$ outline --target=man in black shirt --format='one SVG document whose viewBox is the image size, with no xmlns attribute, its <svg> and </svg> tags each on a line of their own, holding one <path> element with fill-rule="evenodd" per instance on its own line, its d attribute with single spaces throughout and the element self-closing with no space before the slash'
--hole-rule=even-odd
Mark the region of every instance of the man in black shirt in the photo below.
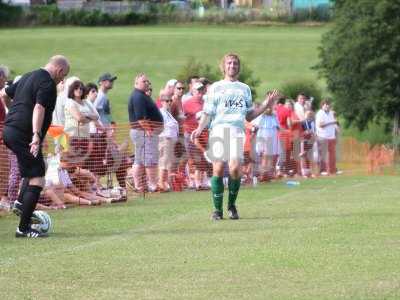
<svg viewBox="0 0 400 300">
<path fill-rule="evenodd" d="M 30 227 L 32 215 L 44 185 L 45 167 L 42 151 L 42 143 L 52 120 L 52 114 L 55 107 L 57 95 L 56 86 L 69 73 L 69 64 L 67 59 L 59 54 L 51 58 L 44 68 L 39 69 L 26 74 L 17 82 L 0 91 L 0 96 L 6 103 L 13 99 L 6 119 L 3 134 L 3 138 L 6 146 L 16 154 L 22 179 L 22 183 L 18 199 L 14 204 L 14 212 L 20 216 L 20 222 L 16 232 L 16 237 L 32 237 L 34 238 L 44 236 Z"/>
<path fill-rule="evenodd" d="M 135 88 L 130 97 L 128 107 L 129 119 L 132 128 L 130 134 L 132 141 L 135 146 L 134 177 L 136 187 L 141 193 L 144 189 L 143 182 L 140 181 L 145 170 L 148 177 L 149 190 L 154 192 L 157 188 L 157 171 L 159 154 L 158 151 L 159 134 L 163 128 L 163 118 L 159 110 L 153 101 L 146 93 L 149 89 L 150 83 L 146 75 L 142 73 L 135 77 Z"/>
</svg>

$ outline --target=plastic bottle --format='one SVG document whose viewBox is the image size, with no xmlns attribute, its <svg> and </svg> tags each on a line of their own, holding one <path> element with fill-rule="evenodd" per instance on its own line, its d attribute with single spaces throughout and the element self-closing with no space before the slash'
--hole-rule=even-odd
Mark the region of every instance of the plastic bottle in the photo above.
<svg viewBox="0 0 400 300">
<path fill-rule="evenodd" d="M 286 185 L 291 186 L 299 186 L 300 184 L 300 182 L 296 181 L 295 181 L 289 180 L 291 181 L 287 181 L 286 184 Z"/>
</svg>

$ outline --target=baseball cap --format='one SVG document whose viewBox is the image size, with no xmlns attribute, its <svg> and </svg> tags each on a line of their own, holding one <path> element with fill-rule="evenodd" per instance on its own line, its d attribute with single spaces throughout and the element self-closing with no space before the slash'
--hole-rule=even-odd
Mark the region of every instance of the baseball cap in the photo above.
<svg viewBox="0 0 400 300">
<path fill-rule="evenodd" d="M 110 80 L 108 81 L 113 81 L 117 79 L 117 76 L 112 75 L 109 73 L 105 73 L 101 75 L 98 80 L 99 83 L 103 81 Z"/>
<path fill-rule="evenodd" d="M 205 86 L 200 82 L 196 82 L 193 86 L 194 89 L 199 90 L 203 88 Z"/>
<path fill-rule="evenodd" d="M 167 83 L 166 85 L 169 86 L 175 86 L 177 82 L 177 80 L 175 79 L 170 79 Z"/>
</svg>

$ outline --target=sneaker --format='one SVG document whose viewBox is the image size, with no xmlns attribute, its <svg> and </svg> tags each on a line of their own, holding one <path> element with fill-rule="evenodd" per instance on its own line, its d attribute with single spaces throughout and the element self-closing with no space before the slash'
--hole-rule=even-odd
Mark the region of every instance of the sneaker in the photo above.
<svg viewBox="0 0 400 300">
<path fill-rule="evenodd" d="M 340 175 L 344 173 L 342 172 L 344 171 L 338 170 L 336 171 L 336 175 Z"/>
<path fill-rule="evenodd" d="M 228 214 L 230 219 L 235 220 L 239 219 L 239 216 L 235 205 L 231 205 L 233 206 L 228 207 Z"/>
<path fill-rule="evenodd" d="M 22 211 L 22 203 L 20 203 L 17 199 L 12 206 L 12 211 L 15 215 L 19 217 L 20 215 L 21 217 Z"/>
<path fill-rule="evenodd" d="M 26 231 L 20 231 L 18 227 L 17 226 L 16 232 L 15 234 L 16 238 L 40 238 L 49 236 L 45 233 L 42 233 L 31 228 Z"/>
<path fill-rule="evenodd" d="M 322 176 L 328 176 L 329 175 L 328 172 L 324 171 L 319 174 Z"/>
<path fill-rule="evenodd" d="M 212 220 L 215 221 L 221 220 L 223 219 L 223 215 L 222 211 L 214 211 L 211 217 Z"/>
<path fill-rule="evenodd" d="M 22 203 L 21 203 L 17 200 L 13 203 L 12 211 L 16 216 L 20 217 L 22 214 Z M 41 218 L 38 216 L 36 211 L 35 210 L 32 214 L 31 221 L 33 224 L 40 224 L 41 222 Z"/>
</svg>

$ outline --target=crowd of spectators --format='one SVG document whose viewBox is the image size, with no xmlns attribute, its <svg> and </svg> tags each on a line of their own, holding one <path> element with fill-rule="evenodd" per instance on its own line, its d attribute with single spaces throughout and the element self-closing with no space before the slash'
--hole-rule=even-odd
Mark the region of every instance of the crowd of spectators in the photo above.
<svg viewBox="0 0 400 300">
<path fill-rule="evenodd" d="M 202 190 L 211 188 L 209 180 L 212 170 L 209 155 L 210 144 L 207 128 L 194 141 L 190 138 L 198 123 L 203 111 L 203 105 L 212 82 L 197 76 L 189 77 L 186 83 L 173 79 L 168 80 L 153 102 L 151 82 L 146 74 L 140 73 L 134 78 L 133 89 L 129 97 L 127 112 L 130 124 L 126 131 L 112 120 L 111 102 L 108 95 L 117 77 L 105 72 L 99 78 L 97 83 L 83 83 L 77 76 L 70 77 L 58 85 L 58 96 L 52 126 L 54 134 L 45 146 L 49 155 L 45 187 L 42 193 L 39 208 L 63 209 L 70 205 L 97 205 L 127 200 L 127 189 L 138 193 L 179 191 L 185 189 Z M 270 181 L 282 177 L 301 176 L 305 178 L 338 174 L 336 166 L 336 143 L 339 131 L 339 124 L 328 100 L 322 100 L 319 111 L 313 112 L 312 96 L 300 93 L 295 100 L 282 96 L 272 109 L 267 109 L 265 113 L 246 125 L 244 146 L 245 152 L 242 168 L 242 183 Z M 0 208 L 7 209 L 16 199 L 21 179 L 15 157 L 2 143 L 1 134 L 7 107 L 5 103 L 0 103 Z M 0 66 L 0 90 L 7 84 L 9 73 L 6 67 Z M 121 135 L 126 138 L 119 142 Z"/>
</svg>

